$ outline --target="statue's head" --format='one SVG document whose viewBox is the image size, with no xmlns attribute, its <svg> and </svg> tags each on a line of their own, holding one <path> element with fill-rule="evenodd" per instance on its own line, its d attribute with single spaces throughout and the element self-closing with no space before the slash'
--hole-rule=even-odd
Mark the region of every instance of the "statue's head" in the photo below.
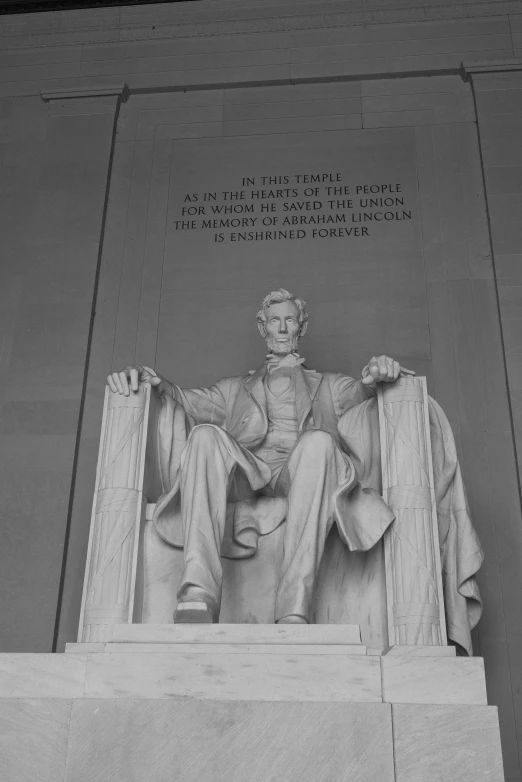
<svg viewBox="0 0 522 782">
<path fill-rule="evenodd" d="M 295 297 L 285 289 L 281 288 L 268 294 L 263 300 L 260 310 L 257 314 L 258 329 L 265 340 L 269 351 L 277 355 L 287 355 L 297 350 L 299 340 L 306 332 L 308 317 L 305 307 L 305 303 L 302 299 Z"/>
</svg>

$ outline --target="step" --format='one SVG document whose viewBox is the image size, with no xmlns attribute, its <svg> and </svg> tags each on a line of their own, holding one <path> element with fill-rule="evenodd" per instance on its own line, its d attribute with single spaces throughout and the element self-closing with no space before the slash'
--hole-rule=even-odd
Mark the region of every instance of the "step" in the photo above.
<svg viewBox="0 0 522 782">
<path fill-rule="evenodd" d="M 200 644 L 197 652 L 187 651 L 184 644 L 172 645 L 174 649 L 151 651 L 151 643 L 144 651 L 135 649 L 136 644 L 125 644 L 125 651 L 67 654 L 6 653 L 0 655 L 0 698 L 159 698 L 276 701 L 386 702 L 395 704 L 470 705 L 483 706 L 487 704 L 483 659 L 479 658 L 394 655 L 379 656 L 347 653 L 316 653 L 317 646 L 302 645 L 297 648 L 281 644 L 268 654 L 260 644 L 248 648 L 239 644 L 233 653 L 221 653 L 222 645 Z"/>
<path fill-rule="evenodd" d="M 121 698 L 177 698 L 261 701 L 297 701 L 382 702 L 380 658 L 363 655 L 331 655 L 303 653 L 298 654 L 288 653 L 281 644 L 279 654 L 247 653 L 241 650 L 234 654 L 217 654 L 213 652 L 187 653 L 179 651 L 160 653 L 141 652 L 125 653 L 112 652 L 88 655 L 85 689 L 85 697 L 96 698 L 116 697 Z"/>
<path fill-rule="evenodd" d="M 367 649 L 365 645 L 331 644 L 255 644 L 225 643 L 124 643 L 110 642 L 105 644 L 102 651 L 106 652 L 131 653 L 139 653 L 143 652 L 158 653 L 203 654 L 210 653 L 217 655 L 224 654 L 228 655 L 233 654 L 279 655 L 284 654 L 307 655 L 366 655 Z M 91 651 L 89 648 L 83 651 Z"/>
<path fill-rule="evenodd" d="M 359 625 L 317 625 L 235 624 L 119 624 L 114 626 L 109 643 L 213 644 L 316 645 L 335 645 L 362 646 Z"/>
</svg>

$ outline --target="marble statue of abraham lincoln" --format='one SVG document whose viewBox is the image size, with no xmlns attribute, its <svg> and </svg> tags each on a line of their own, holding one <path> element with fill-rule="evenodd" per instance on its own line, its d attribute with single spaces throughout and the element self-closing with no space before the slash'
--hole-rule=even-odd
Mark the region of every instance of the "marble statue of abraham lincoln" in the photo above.
<svg viewBox="0 0 522 782">
<path fill-rule="evenodd" d="M 137 391 L 139 382 L 149 382 L 179 415 L 180 409 L 189 434 L 178 461 L 170 490 L 157 505 L 158 514 L 175 501 L 180 509 L 181 529 L 170 533 L 158 523 L 158 532 L 171 543 L 184 548 L 184 568 L 179 587 L 176 621 L 218 621 L 221 596 L 223 543 L 226 536 L 227 503 L 258 497 L 285 498 L 285 524 L 282 572 L 276 596 L 275 621 L 281 623 L 307 623 L 310 618 L 314 587 L 328 531 L 335 522 L 342 540 L 353 550 L 366 550 L 375 545 L 394 517 L 377 492 L 360 488 L 356 471 L 337 425 L 347 411 L 375 395 L 377 383 L 392 383 L 405 374 L 415 374 L 387 356 L 372 357 L 358 380 L 339 373 L 319 373 L 305 368 L 296 348 L 307 328 L 305 302 L 281 288 L 266 295 L 256 321 L 269 350 L 264 366 L 245 376 L 224 378 L 208 388 L 181 389 L 147 367 L 131 366 L 107 377 L 112 392 L 128 395 Z M 279 523 L 261 516 L 249 524 L 260 535 L 270 533 Z M 240 548 L 241 529 L 229 533 Z M 182 611 L 194 605 L 196 610 Z"/>
</svg>

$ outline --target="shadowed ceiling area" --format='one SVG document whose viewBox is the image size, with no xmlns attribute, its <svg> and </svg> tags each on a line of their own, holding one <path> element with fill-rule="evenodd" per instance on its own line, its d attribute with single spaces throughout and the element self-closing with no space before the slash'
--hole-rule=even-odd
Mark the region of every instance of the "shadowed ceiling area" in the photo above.
<svg viewBox="0 0 522 782">
<path fill-rule="evenodd" d="M 199 0 L 0 0 L 0 15 L 42 12 L 49 11 L 62 11 L 78 9 L 110 7 L 145 5 L 162 3 L 189 2 L 196 2 Z"/>
</svg>

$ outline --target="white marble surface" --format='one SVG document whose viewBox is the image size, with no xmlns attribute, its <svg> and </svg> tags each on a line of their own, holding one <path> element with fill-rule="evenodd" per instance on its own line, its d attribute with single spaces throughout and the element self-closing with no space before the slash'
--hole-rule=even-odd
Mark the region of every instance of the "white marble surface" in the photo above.
<svg viewBox="0 0 522 782">
<path fill-rule="evenodd" d="M 66 777 L 66 782 L 181 782 L 371 782 L 394 782 L 390 706 L 381 704 L 296 703 L 145 700 L 85 700 L 76 703 L 73 711 Z"/>
<path fill-rule="evenodd" d="M 62 782 L 64 777 L 72 700 L 63 698 L 48 698 L 42 699 L 30 698 L 0 698 L 0 782 Z"/>
<path fill-rule="evenodd" d="M 143 782 L 148 779 L 157 782 L 284 782 L 441 782 L 502 782 L 503 778 L 497 711 L 494 707 L 466 705 L 426 705 L 335 702 L 284 701 L 180 698 L 176 697 L 135 698 L 117 697 L 111 698 L 0 698 L 0 782 Z M 392 755 L 392 715 L 394 750 Z"/>
<path fill-rule="evenodd" d="M 86 655 L 12 653 L 10 654 L 0 654 L 0 697 L 25 698 L 75 698 L 83 696 L 86 667 Z"/>
<path fill-rule="evenodd" d="M 340 538 L 335 525 L 328 536 L 317 582 L 314 600 L 314 622 L 319 623 L 359 623 L 362 640 L 366 645 L 382 649 L 388 642 L 385 581 L 384 552 L 382 540 L 367 552 L 350 551 Z"/>
<path fill-rule="evenodd" d="M 144 588 L 141 621 L 145 623 L 172 623 L 173 615 L 177 605 L 177 599 L 176 595 L 183 566 L 183 551 L 167 544 L 158 536 L 153 527 L 152 521 L 148 520 L 144 525 L 142 551 Z"/>
<path fill-rule="evenodd" d="M 172 643 L 227 643 L 266 644 L 340 644 L 357 645 L 361 643 L 359 625 L 296 625 L 250 624 L 179 625 L 169 624 L 128 624 L 114 626 L 109 642 Z"/>
<path fill-rule="evenodd" d="M 286 654 L 282 648 L 280 655 L 240 654 L 229 655 L 172 653 L 168 654 L 140 654 L 114 653 L 88 655 L 85 693 L 87 697 L 115 698 L 180 698 L 267 701 L 381 702 L 381 679 L 379 658 L 366 656 Z"/>
<path fill-rule="evenodd" d="M 4 698 L 0 698 L 0 782 L 158 782 L 315 782 L 321 780 L 336 782 L 502 782 L 503 776 L 496 708 L 473 704 L 483 681 L 481 658 L 346 655 L 346 646 L 327 645 L 316 655 L 313 645 L 272 646 L 268 654 L 262 643 L 230 649 L 218 644 L 193 644 L 190 654 L 185 644 L 171 644 L 172 652 L 163 652 L 164 644 L 149 645 L 155 651 L 58 655 L 0 655 Z M 384 694 L 395 698 L 432 698 L 432 703 L 381 703 L 381 664 L 384 671 Z M 26 697 L 25 692 L 40 693 L 46 688 L 48 697 Z M 469 698 L 467 705 L 455 703 L 455 698 Z M 392 754 L 392 714 L 395 750 Z M 445 697 L 444 705 L 433 699 Z"/>
<path fill-rule="evenodd" d="M 396 782 L 449 782 L 454 780 L 460 782 L 504 782 L 497 712 L 496 707 L 478 706 L 392 705 Z"/>
<path fill-rule="evenodd" d="M 483 660 L 479 658 L 451 657 L 418 657 L 407 655 L 388 655 L 381 658 L 382 674 L 383 701 L 392 703 L 433 704 L 464 704 L 487 705 L 487 700 Z"/>
<path fill-rule="evenodd" d="M 103 651 L 109 652 L 132 653 L 158 653 L 221 654 L 248 654 L 269 655 L 273 654 L 318 655 L 366 655 L 366 647 L 362 645 L 325 645 L 285 644 L 283 648 L 281 644 L 222 644 L 216 643 L 208 644 L 198 643 L 188 644 L 132 643 L 107 643 Z"/>
<path fill-rule="evenodd" d="M 100 652 L 104 652 L 106 645 L 104 642 L 100 642 L 86 643 L 81 642 L 79 643 L 67 643 L 65 647 L 65 653 L 68 654 L 72 653 L 76 654 L 80 654 Z"/>
<path fill-rule="evenodd" d="M 273 623 L 275 615 L 275 599 L 281 571 L 283 548 L 284 524 L 268 535 L 259 538 L 257 554 L 252 558 L 241 560 L 223 559 L 223 587 L 220 623 Z"/>
<path fill-rule="evenodd" d="M 432 458 L 426 377 L 400 377 L 394 384 L 381 383 L 376 387 L 379 410 L 380 450 L 382 473 L 382 495 L 395 516 L 395 521 L 384 537 L 389 644 L 405 644 L 444 645 L 447 640 L 437 515 Z"/>
<path fill-rule="evenodd" d="M 137 587 L 141 580 L 136 578 L 138 563 L 138 544 L 141 524 L 145 459 L 147 443 L 147 429 L 150 413 L 154 406 L 150 385 L 144 383 L 136 392 L 127 397 L 105 390 L 101 435 L 80 616 L 80 639 L 85 642 L 98 642 L 107 640 L 113 622 L 128 620 L 133 614 L 133 607 L 139 591 Z"/>
<path fill-rule="evenodd" d="M 344 624 L 359 623 L 365 643 L 382 648 L 387 642 L 386 607 L 383 546 L 378 544 L 368 552 L 350 552 L 342 542 L 334 527 L 327 539 L 314 600 L 314 622 Z M 269 535 L 260 538 L 256 557 L 244 560 L 223 560 L 224 575 L 220 623 L 273 623 L 275 599 L 282 553 L 284 527 L 281 526 Z M 176 606 L 176 594 L 183 566 L 183 552 L 163 542 L 153 529 L 151 521 L 144 526 L 143 544 L 144 592 L 142 622 L 148 624 L 171 623 Z"/>
<path fill-rule="evenodd" d="M 382 651 L 382 654 L 386 656 L 390 655 L 395 656 L 400 655 L 410 657 L 456 657 L 456 650 L 454 646 L 407 646 L 409 645 L 400 646 L 396 645 Z"/>
</svg>

